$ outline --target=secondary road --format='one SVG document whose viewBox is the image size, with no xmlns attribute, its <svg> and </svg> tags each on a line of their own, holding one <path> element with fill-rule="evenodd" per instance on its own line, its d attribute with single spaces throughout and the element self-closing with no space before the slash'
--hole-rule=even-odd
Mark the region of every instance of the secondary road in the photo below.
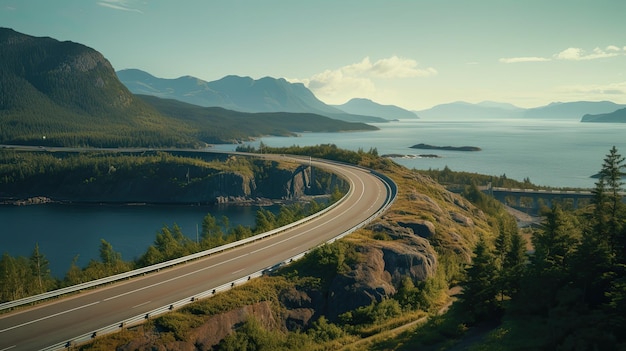
<svg viewBox="0 0 626 351">
<path fill-rule="evenodd" d="M 350 192 L 347 198 L 331 211 L 299 226 L 262 240 L 155 273 L 41 304 L 31 308 L 0 315 L 0 351 L 13 350 L 36 350 L 71 340 L 75 337 L 170 304 L 246 276 L 287 259 L 330 240 L 366 220 L 384 206 L 388 198 L 388 190 L 385 183 L 368 171 L 349 166 L 325 163 L 312 160 L 313 167 L 322 167 L 345 177 L 350 183 Z"/>
</svg>

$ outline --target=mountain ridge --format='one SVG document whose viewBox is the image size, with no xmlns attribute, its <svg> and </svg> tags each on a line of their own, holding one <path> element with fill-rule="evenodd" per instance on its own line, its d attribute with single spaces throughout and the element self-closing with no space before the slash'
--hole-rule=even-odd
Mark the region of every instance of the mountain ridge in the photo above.
<svg viewBox="0 0 626 351">
<path fill-rule="evenodd" d="M 511 104 L 498 102 L 486 101 L 475 104 L 463 101 L 454 102 L 436 105 L 431 108 L 414 112 L 424 118 L 444 119 L 448 118 L 461 119 L 481 118 L 502 119 L 512 119 L 516 118 L 531 119 L 549 119 L 572 120 L 580 120 L 583 115 L 591 114 L 611 113 L 626 106 L 609 101 L 584 101 L 562 102 L 553 102 L 547 105 L 533 108 L 521 108 Z"/>
<path fill-rule="evenodd" d="M 420 117 L 415 112 L 409 111 L 394 105 L 385 105 L 379 104 L 369 99 L 363 98 L 353 98 L 346 103 L 339 105 L 332 105 L 348 113 L 360 115 L 364 115 L 368 114 L 374 116 L 384 118 L 389 120 L 406 119 L 416 119 Z"/>
<path fill-rule="evenodd" d="M 280 112 L 313 113 L 349 122 L 386 122 L 383 118 L 366 115 L 360 115 L 347 113 L 335 107 L 328 105 L 317 99 L 313 93 L 301 83 L 291 83 L 283 78 L 273 78 L 267 76 L 257 80 L 251 78 L 234 75 L 228 75 L 214 81 L 209 82 L 190 76 L 185 76 L 173 79 L 158 78 L 147 72 L 137 69 L 125 69 L 116 72 L 120 81 L 128 87 L 131 92 L 138 94 L 152 95 L 181 101 L 205 107 L 220 107 L 241 112 Z"/>
</svg>

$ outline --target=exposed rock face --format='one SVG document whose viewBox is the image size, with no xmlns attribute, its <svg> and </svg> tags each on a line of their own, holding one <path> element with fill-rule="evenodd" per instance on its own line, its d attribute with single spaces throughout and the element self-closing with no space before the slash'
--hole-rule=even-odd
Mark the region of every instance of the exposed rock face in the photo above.
<svg viewBox="0 0 626 351">
<path fill-rule="evenodd" d="M 323 314 L 330 320 L 335 320 L 340 314 L 360 307 L 369 305 L 373 302 L 378 302 L 387 296 L 393 295 L 396 291 L 395 287 L 391 284 L 391 274 L 385 270 L 385 266 L 384 255 L 382 250 L 376 248 L 363 246 L 358 248 L 365 259 L 350 270 L 348 273 L 337 275 L 331 284 L 329 289 L 326 310 Z"/>
<path fill-rule="evenodd" d="M 405 222 L 399 221 L 398 224 L 399 226 L 404 227 L 411 229 L 414 233 L 420 237 L 427 239 L 432 238 L 436 233 L 435 225 L 431 222 L 426 220 L 416 220 L 412 222 Z"/>
<path fill-rule="evenodd" d="M 315 306 L 313 305 L 311 296 L 307 292 L 295 289 L 296 288 L 291 288 L 284 291 L 281 295 L 281 302 L 287 309 L 284 322 L 287 329 L 292 330 L 304 329 L 309 324 L 315 313 Z"/>
<path fill-rule="evenodd" d="M 384 231 L 395 239 L 391 241 L 375 241 L 363 243 L 356 243 L 356 249 L 361 258 L 347 273 L 337 275 L 330 284 L 327 296 L 316 296 L 311 294 L 316 292 L 307 291 L 305 307 L 309 306 L 314 309 L 316 315 L 325 315 L 329 320 L 333 320 L 343 313 L 377 302 L 394 295 L 405 277 L 409 277 L 414 281 L 423 281 L 428 278 L 434 276 L 437 265 L 436 253 L 428 241 L 414 234 L 410 229 L 383 222 L 372 226 L 379 231 Z M 323 301 L 317 301 L 316 297 Z"/>
<path fill-rule="evenodd" d="M 473 226 L 474 224 L 473 220 L 470 218 L 466 216 L 456 212 L 452 212 L 451 215 L 452 219 L 456 222 L 464 226 L 469 227 Z"/>
<path fill-rule="evenodd" d="M 245 322 L 248 318 L 253 317 L 260 322 L 262 326 L 268 329 L 280 327 L 275 319 L 269 302 L 260 302 L 255 304 L 247 306 L 214 316 L 199 327 L 190 331 L 186 341 L 172 341 L 165 344 L 160 344 L 155 343 L 155 338 L 150 335 L 145 335 L 140 339 L 135 339 L 127 344 L 117 348 L 118 351 L 142 351 L 165 350 L 178 350 L 182 351 L 211 350 L 223 339 L 228 335 L 232 333 L 237 326 Z"/>
<path fill-rule="evenodd" d="M 209 321 L 200 327 L 193 330 L 188 338 L 196 348 L 193 350 L 209 350 L 220 342 L 225 337 L 233 332 L 236 326 L 243 323 L 252 316 L 258 320 L 262 326 L 268 329 L 272 329 L 278 327 L 278 323 L 275 319 L 272 312 L 271 307 L 269 302 L 260 302 L 253 305 L 247 306 L 225 313 L 217 315 L 209 319 Z"/>
<path fill-rule="evenodd" d="M 307 196 L 330 194 L 336 185 L 342 190 L 346 185 L 342 178 L 319 169 L 312 170 L 307 166 L 302 166 L 292 169 L 282 168 L 277 164 L 265 164 L 260 161 L 253 166 L 261 170 L 252 174 L 236 172 L 220 171 L 173 165 L 156 165 L 151 172 L 122 172 L 112 165 L 106 173 L 96 174 L 87 181 L 83 178 L 70 176 L 44 180 L 13 187 L 7 193 L 0 189 L 0 197 L 7 198 L 14 202 L 18 199 L 47 198 L 51 201 L 58 201 L 110 203 L 136 203 L 223 204 L 229 203 L 242 204 L 252 203 L 261 204 L 271 203 L 268 199 L 277 200 L 292 200 Z M 191 173 L 189 180 L 185 177 Z M 37 203 L 31 201 L 23 203 Z"/>
</svg>

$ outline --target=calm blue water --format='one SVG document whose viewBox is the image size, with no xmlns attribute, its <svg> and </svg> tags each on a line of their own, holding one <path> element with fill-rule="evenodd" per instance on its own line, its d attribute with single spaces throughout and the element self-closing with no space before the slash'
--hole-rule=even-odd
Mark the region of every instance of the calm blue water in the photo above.
<svg viewBox="0 0 626 351">
<path fill-rule="evenodd" d="M 380 154 L 405 154 L 409 155 L 436 154 L 442 158 L 393 159 L 398 163 L 410 168 L 421 169 L 442 169 L 446 166 L 455 171 L 465 171 L 498 176 L 504 174 L 509 178 L 521 180 L 528 177 L 534 184 L 556 187 L 575 187 L 592 188 L 595 181 L 589 177 L 598 172 L 605 156 L 614 145 L 622 155 L 626 155 L 626 124 L 581 123 L 576 121 L 519 119 L 504 121 L 491 120 L 473 121 L 436 121 L 420 119 L 377 124 L 381 131 L 345 133 L 305 133 L 296 138 L 268 137 L 260 139 L 264 144 L 275 147 L 297 145 L 304 146 L 328 143 L 333 143 L 342 148 L 352 150 L 376 148 Z M 422 143 L 438 146 L 477 146 L 483 150 L 478 152 L 468 152 L 410 149 L 411 145 Z M 219 145 L 220 149 L 234 149 L 234 145 Z"/>
<path fill-rule="evenodd" d="M 13 256 L 30 256 L 36 243 L 49 261 L 52 275 L 63 278 L 75 256 L 79 255 L 78 265 L 83 267 L 92 259 L 99 259 L 100 240 L 103 239 L 112 244 L 115 251 L 120 252 L 124 260 L 131 260 L 140 256 L 154 241 L 156 234 L 166 225 L 171 228 L 176 223 L 184 234 L 196 241 L 196 225 L 201 230 L 202 219 L 209 213 L 220 220 L 222 216 L 228 217 L 231 227 L 239 224 L 250 226 L 254 225 L 257 207 L 232 207 L 219 208 L 204 206 L 149 206 L 75 205 L 46 204 L 29 206 L 0 206 L 0 254 L 7 252 Z"/>
</svg>

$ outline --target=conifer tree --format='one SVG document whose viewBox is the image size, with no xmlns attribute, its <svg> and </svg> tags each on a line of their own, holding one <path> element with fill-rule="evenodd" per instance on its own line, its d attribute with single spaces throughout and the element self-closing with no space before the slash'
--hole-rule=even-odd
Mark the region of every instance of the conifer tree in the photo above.
<svg viewBox="0 0 626 351">
<path fill-rule="evenodd" d="M 521 234 L 517 230 L 511 234 L 510 246 L 505 256 L 502 270 L 503 284 L 502 290 L 510 297 L 516 296 L 520 288 L 520 281 L 522 278 L 527 260 L 526 249 L 526 243 Z"/>
<path fill-rule="evenodd" d="M 599 180 L 596 184 L 594 203 L 596 207 L 595 213 L 599 228 L 603 231 L 598 234 L 607 234 L 609 238 L 609 243 L 612 247 L 612 249 L 617 255 L 624 256 L 623 251 L 626 247 L 623 238 L 622 231 L 624 227 L 622 195 L 621 194 L 623 184 L 622 179 L 625 158 L 620 155 L 614 145 L 605 158 L 601 169 L 599 173 Z"/>
<path fill-rule="evenodd" d="M 462 308 L 467 313 L 471 320 L 478 322 L 492 317 L 498 312 L 500 307 L 497 300 L 498 289 L 495 283 L 497 276 L 497 269 L 494 255 L 490 251 L 487 245 L 481 237 L 474 250 L 474 255 L 471 266 L 466 269 L 466 277 L 462 284 L 463 291 L 460 299 Z"/>
<path fill-rule="evenodd" d="M 523 283 L 523 296 L 519 301 L 527 311 L 541 313 L 545 313 L 558 303 L 557 298 L 559 291 L 570 278 L 570 265 L 574 258 L 574 254 L 579 244 L 581 234 L 579 224 L 574 216 L 563 211 L 559 206 L 555 206 L 547 214 L 542 228 L 533 234 L 532 241 L 535 251 L 530 257 L 530 264 L 527 268 Z"/>
<path fill-rule="evenodd" d="M 43 254 L 39 251 L 39 247 L 37 242 L 30 257 L 30 266 L 33 279 L 34 288 L 32 293 L 36 294 L 46 292 L 49 288 L 52 278 L 50 275 L 49 262 Z"/>
</svg>

